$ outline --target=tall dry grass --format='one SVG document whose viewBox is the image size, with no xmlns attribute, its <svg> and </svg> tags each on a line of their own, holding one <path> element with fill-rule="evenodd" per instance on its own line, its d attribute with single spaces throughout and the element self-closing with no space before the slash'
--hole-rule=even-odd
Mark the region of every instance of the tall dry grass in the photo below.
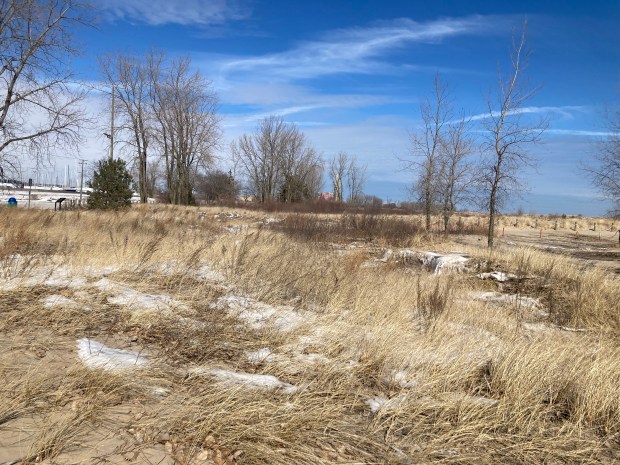
<svg viewBox="0 0 620 465">
<path fill-rule="evenodd" d="M 497 249 L 491 256 L 484 249 L 466 248 L 475 269 L 465 273 L 433 275 L 419 265 L 382 259 L 386 248 L 402 245 L 449 250 L 456 246 L 438 236 L 429 243 L 411 230 L 388 232 L 390 223 L 380 224 L 374 245 L 347 247 L 344 238 L 360 240 L 341 231 L 307 234 L 312 218 L 297 231 L 293 226 L 304 218 L 284 219 L 282 228 L 266 228 L 256 212 L 235 211 L 229 218 L 218 209 L 149 206 L 120 213 L 8 211 L 0 219 L 0 256 L 5 284 L 0 289 L 0 446 L 7 431 L 26 425 L 32 430 L 20 459 L 26 463 L 85 463 L 98 460 L 174 460 L 178 463 L 317 464 L 340 463 L 613 463 L 618 460 L 620 369 L 618 339 L 618 282 L 596 269 L 582 269 L 569 259 L 531 249 Z M 75 339 L 93 337 L 110 345 L 139 351 L 149 357 L 149 369 L 111 373 L 85 369 L 75 357 Z M 284 306 L 300 314 L 301 324 L 289 331 L 247 325 L 213 304 L 225 295 L 248 296 L 265 305 Z M 255 390 L 199 374 L 201 366 L 272 375 L 299 388 L 295 393 Z M 128 304 L 111 304 L 117 288 L 92 287 L 103 277 L 135 293 L 169 296 L 184 305 L 172 311 L 136 311 Z M 540 298 L 548 318 L 512 304 L 498 305 L 473 298 L 471 292 L 492 290 Z M 496 269 L 517 275 L 517 280 L 502 285 L 476 278 L 476 273 Z M 246 353 L 267 347 L 278 357 L 257 364 L 249 362 Z M 59 294 L 75 300 L 75 306 L 47 307 L 44 298 Z M 206 265 L 222 273 L 224 282 L 202 278 L 196 273 Z M 350 219 L 331 219 L 347 226 Z"/>
</svg>

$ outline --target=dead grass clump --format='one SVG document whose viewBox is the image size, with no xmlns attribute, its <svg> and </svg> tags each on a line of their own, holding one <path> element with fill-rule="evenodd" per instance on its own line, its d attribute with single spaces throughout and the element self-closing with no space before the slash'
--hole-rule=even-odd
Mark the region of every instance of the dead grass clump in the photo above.
<svg viewBox="0 0 620 465">
<path fill-rule="evenodd" d="M 270 227 L 276 230 L 281 231 L 292 237 L 316 242 L 331 243 L 346 243 L 354 241 L 376 242 L 401 247 L 407 247 L 424 231 L 421 223 L 410 217 L 403 217 L 369 214 L 346 214 L 335 217 L 320 217 L 316 215 L 294 214 L 285 217 L 283 221 L 274 224 Z"/>
<path fill-rule="evenodd" d="M 220 251 L 218 265 L 228 271 L 228 278 L 241 285 L 243 289 L 255 295 L 257 299 L 269 303 L 290 303 L 291 299 L 301 298 L 307 302 L 322 303 L 326 301 L 344 276 L 342 272 L 338 273 L 328 250 L 309 248 L 305 245 L 289 241 L 284 236 L 259 230 L 255 232 L 244 233 L 234 236 L 221 238 L 215 249 Z"/>
<path fill-rule="evenodd" d="M 559 256 L 531 248 L 494 250 L 490 260 L 487 255 L 486 267 L 492 269 L 501 269 L 515 275 L 515 279 L 500 285 L 500 289 L 515 294 L 541 298 L 552 321 L 562 326 L 591 327 L 614 334 L 620 334 L 620 288 L 615 278 L 596 268 L 580 268 L 569 258 Z"/>
<path fill-rule="evenodd" d="M 501 397 L 506 414 L 515 420 L 515 425 L 555 422 L 566 422 L 576 428 L 590 427 L 612 437 L 619 432 L 620 416 L 620 401 L 618 395 L 620 376 L 619 352 L 617 348 L 598 347 L 594 344 L 576 344 L 572 338 L 563 337 L 552 341 L 548 339 L 516 346 L 494 363 L 489 382 L 491 392 Z"/>
</svg>

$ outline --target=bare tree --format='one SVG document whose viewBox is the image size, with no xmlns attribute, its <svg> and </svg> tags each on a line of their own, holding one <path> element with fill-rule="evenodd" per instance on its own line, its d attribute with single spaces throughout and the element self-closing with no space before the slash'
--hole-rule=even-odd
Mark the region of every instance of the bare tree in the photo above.
<svg viewBox="0 0 620 465">
<path fill-rule="evenodd" d="M 293 124 L 286 123 L 281 117 L 271 116 L 262 120 L 258 125 L 254 134 L 245 134 L 231 144 L 232 156 L 248 180 L 251 188 L 260 201 L 275 200 L 279 198 L 284 201 L 293 201 L 314 196 L 321 183 L 322 171 L 322 161 L 316 152 L 308 143 L 303 133 Z"/>
<path fill-rule="evenodd" d="M 80 107 L 84 94 L 70 85 L 73 76 L 69 68 L 70 60 L 76 53 L 72 40 L 72 27 L 85 22 L 86 7 L 79 2 L 68 0 L 1 0 L 0 6 L 0 163 L 12 166 L 19 153 L 41 160 L 50 155 L 55 147 L 70 145 L 77 148 L 80 128 L 87 121 Z"/>
<path fill-rule="evenodd" d="M 583 167 L 590 177 L 594 186 L 606 197 L 614 203 L 614 209 L 609 213 L 614 216 L 620 216 L 620 110 L 617 110 L 614 116 L 608 118 L 610 132 L 606 140 L 602 141 L 599 146 L 599 151 L 594 155 L 595 161 L 593 165 L 588 165 Z"/>
<path fill-rule="evenodd" d="M 154 134 L 164 162 L 169 199 L 172 204 L 192 204 L 192 192 L 194 176 L 199 168 L 206 168 L 212 160 L 212 153 L 220 138 L 219 120 L 216 114 L 217 100 L 209 82 L 197 71 L 191 71 L 191 60 L 186 58 L 171 61 L 169 66 L 150 66 L 153 82 L 153 111 L 156 122 Z"/>
<path fill-rule="evenodd" d="M 343 202 L 344 198 L 343 184 L 344 184 L 349 166 L 350 161 L 347 153 L 341 151 L 330 160 L 329 171 L 329 175 L 332 182 L 334 200 L 338 202 Z"/>
<path fill-rule="evenodd" d="M 424 209 L 426 224 L 426 230 L 430 232 L 431 224 L 431 216 L 437 202 L 439 190 L 438 176 L 440 165 L 439 161 L 444 128 L 450 119 L 450 108 L 448 97 L 447 87 L 441 80 L 438 74 L 434 78 L 433 99 L 427 99 L 421 102 L 420 108 L 422 127 L 418 132 L 414 132 L 410 138 L 411 147 L 410 154 L 413 160 L 402 160 L 406 168 L 416 173 L 416 179 L 413 186 L 413 191 L 417 193 Z"/>
<path fill-rule="evenodd" d="M 351 157 L 347 169 L 347 183 L 349 194 L 348 202 L 353 203 L 363 203 L 364 194 L 363 192 L 366 179 L 366 172 L 367 166 L 359 164 L 355 157 Z"/>
<path fill-rule="evenodd" d="M 483 147 L 487 156 L 482 167 L 482 185 L 487 198 L 487 206 L 489 211 L 488 246 L 493 248 L 494 238 L 495 218 L 498 208 L 505 198 L 505 194 L 520 187 L 518 175 L 523 166 L 533 162 L 526 148 L 530 144 L 539 142 L 548 125 L 544 118 L 534 121 L 530 118 L 525 119 L 522 110 L 526 101 L 536 92 L 536 88 L 530 89 L 523 86 L 523 74 L 525 70 L 529 53 L 526 50 L 526 24 L 524 22 L 519 40 L 515 40 L 514 31 L 511 58 L 511 73 L 506 76 L 499 75 L 495 101 L 489 98 L 487 102 L 488 117 L 482 122 L 487 136 Z"/>
<path fill-rule="evenodd" d="M 163 55 L 151 53 L 151 56 L 143 57 L 120 53 L 100 57 L 99 61 L 101 70 L 108 83 L 115 89 L 118 102 L 116 114 L 117 126 L 121 134 L 120 138 L 132 153 L 131 157 L 137 167 L 138 179 L 138 188 L 142 204 L 146 203 L 149 195 L 149 185 L 147 165 L 147 156 L 152 137 L 152 117 L 151 105 L 154 92 L 153 88 L 158 79 L 159 75 L 148 67 L 163 61 Z"/>
<path fill-rule="evenodd" d="M 474 149 L 473 141 L 468 133 L 469 122 L 463 117 L 460 121 L 450 124 L 446 136 L 442 138 L 442 143 L 439 161 L 439 182 L 440 190 L 439 195 L 442 206 L 442 215 L 444 223 L 444 232 L 448 231 L 449 222 L 458 205 L 462 202 L 469 199 L 475 178 L 473 165 L 467 162 L 467 157 L 473 153 Z"/>
</svg>

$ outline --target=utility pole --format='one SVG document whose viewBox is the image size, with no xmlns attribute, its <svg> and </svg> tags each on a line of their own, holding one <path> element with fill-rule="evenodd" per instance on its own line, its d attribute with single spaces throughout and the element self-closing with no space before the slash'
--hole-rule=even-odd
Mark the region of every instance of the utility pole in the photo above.
<svg viewBox="0 0 620 465">
<path fill-rule="evenodd" d="M 79 163 L 81 166 L 81 172 L 80 185 L 80 189 L 79 204 L 81 207 L 82 201 L 83 184 L 83 180 L 84 166 L 85 160 L 80 160 Z"/>
</svg>

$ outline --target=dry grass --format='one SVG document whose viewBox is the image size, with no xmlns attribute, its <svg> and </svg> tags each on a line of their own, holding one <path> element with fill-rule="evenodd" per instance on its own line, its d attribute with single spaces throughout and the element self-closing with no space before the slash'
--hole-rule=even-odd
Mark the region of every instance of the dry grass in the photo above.
<svg viewBox="0 0 620 465">
<path fill-rule="evenodd" d="M 384 255 L 388 246 L 450 251 L 457 247 L 446 238 L 421 236 L 414 219 L 357 217 L 290 216 L 268 228 L 258 212 L 156 206 L 111 213 L 7 210 L 0 218 L 0 258 L 3 280 L 0 292 L 0 463 L 121 463 L 238 464 L 427 463 L 494 464 L 617 463 L 620 417 L 620 285 L 601 270 L 580 268 L 571 259 L 533 249 L 499 248 L 491 255 L 483 248 L 458 246 L 469 255 L 469 272 L 434 275 L 414 261 Z M 77 339 L 88 338 L 147 357 L 148 366 L 114 371 L 87 368 L 77 356 Z M 276 377 L 280 387 L 264 389 L 216 375 L 223 372 L 246 376 L 257 374 Z M 516 277 L 504 283 L 478 279 L 477 273 L 501 270 Z M 476 297 L 494 290 L 520 298 L 492 301 Z M 266 347 L 270 350 L 259 360 L 250 355 Z M 539 298 L 537 306 L 529 308 L 526 298 Z"/>
</svg>

